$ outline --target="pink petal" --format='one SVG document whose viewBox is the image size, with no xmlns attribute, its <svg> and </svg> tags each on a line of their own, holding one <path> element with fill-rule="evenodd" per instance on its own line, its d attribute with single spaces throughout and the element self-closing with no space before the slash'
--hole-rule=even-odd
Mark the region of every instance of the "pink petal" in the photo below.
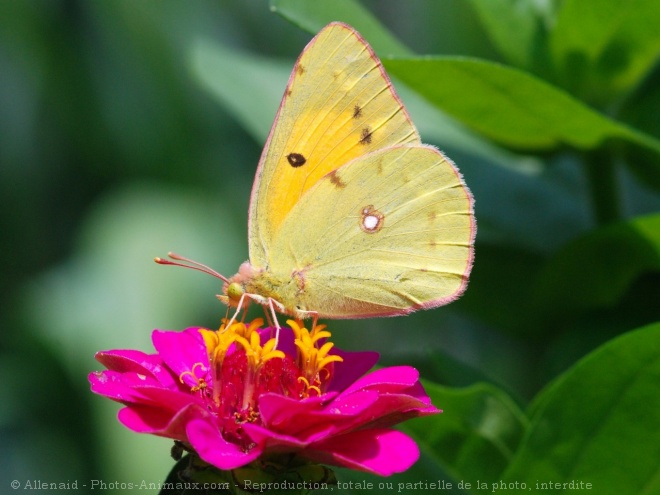
<svg viewBox="0 0 660 495">
<path fill-rule="evenodd" d="M 336 394 L 328 394 L 320 396 L 310 397 L 304 400 L 300 400 L 273 393 L 267 393 L 259 396 L 259 412 L 264 423 L 276 427 L 289 423 L 293 414 L 307 414 L 315 410 L 321 410 L 325 402 L 334 398 Z"/>
<path fill-rule="evenodd" d="M 431 400 L 424 389 L 422 383 L 418 382 L 413 385 L 413 386 L 399 392 L 402 393 L 406 393 L 406 394 L 416 398 L 421 401 L 425 404 L 430 407 L 432 406 Z"/>
<path fill-rule="evenodd" d="M 148 375 L 152 376 L 165 386 L 171 386 L 175 385 L 174 378 L 169 370 L 164 366 L 162 361 L 158 355 L 151 355 L 135 350 L 116 350 L 99 352 L 94 357 L 108 369 L 119 372 L 132 372 L 144 375 Z"/>
<path fill-rule="evenodd" d="M 337 426 L 333 422 L 329 422 L 323 418 L 313 417 L 305 420 L 303 425 L 299 425 L 295 430 L 291 428 L 286 428 L 274 430 L 267 427 L 249 423 L 243 425 L 244 430 L 256 443 L 261 443 L 270 450 L 274 446 L 289 446 L 303 447 L 314 441 L 326 438 L 332 436 L 335 432 Z M 304 415 L 297 418 L 304 421 Z"/>
<path fill-rule="evenodd" d="M 88 377 L 93 392 L 123 403 L 144 402 L 145 398 L 140 392 L 135 390 L 133 386 L 129 383 L 131 381 L 124 374 L 117 372 L 108 370 L 103 372 L 94 372 L 89 374 Z M 150 377 L 155 383 L 155 379 Z"/>
<path fill-rule="evenodd" d="M 333 400 L 324 405 L 323 397 L 312 397 L 300 401 L 273 394 L 264 395 L 260 399 L 259 405 L 265 427 L 275 432 L 283 433 L 308 443 L 348 429 L 352 425 L 365 423 L 367 419 L 362 419 L 362 415 L 379 399 L 378 392 L 371 391 L 351 394 L 339 400 Z M 268 414 L 264 414 L 264 405 Z"/>
<path fill-rule="evenodd" d="M 209 361 L 206 346 L 198 328 L 189 328 L 182 332 L 164 331 L 155 330 L 152 334 L 152 341 L 161 358 L 177 377 L 184 375 L 184 379 L 189 387 L 198 385 L 195 377 L 209 380 L 208 374 L 209 368 Z M 201 363 L 202 367 L 197 366 L 194 376 L 190 375 L 196 363 Z"/>
<path fill-rule="evenodd" d="M 188 423 L 197 418 L 207 417 L 208 414 L 206 410 L 194 404 L 191 404 L 173 414 L 171 411 L 149 405 L 134 405 L 120 410 L 118 416 L 119 421 L 131 430 L 141 433 L 146 433 L 176 439 L 183 441 L 187 441 L 186 429 Z"/>
<path fill-rule="evenodd" d="M 150 355 L 138 350 L 110 350 L 97 352 L 94 357 L 99 362 L 109 369 L 120 372 L 132 371 L 138 373 L 147 371 L 156 363 L 160 364 L 162 362 L 157 355 Z"/>
<path fill-rule="evenodd" d="M 198 395 L 172 390 L 147 386 L 134 387 L 135 391 L 140 393 L 145 399 L 141 402 L 148 402 L 158 406 L 165 410 L 172 411 L 177 411 L 191 404 L 196 404 L 204 408 L 204 401 Z"/>
<path fill-rule="evenodd" d="M 308 417 L 293 420 L 294 428 L 284 429 L 288 434 L 294 431 L 297 437 L 311 442 L 322 438 L 316 433 L 324 423 L 333 425 L 332 430 L 325 430 L 326 435 L 339 435 L 360 429 L 373 428 L 382 429 L 399 423 L 407 419 L 442 412 L 433 407 L 427 407 L 425 403 L 413 397 L 402 394 L 378 394 L 375 390 L 355 392 L 344 397 L 339 397 L 322 411 L 309 413 Z"/>
<path fill-rule="evenodd" d="M 259 457 L 263 451 L 262 447 L 257 444 L 246 453 L 238 446 L 225 440 L 222 436 L 218 428 L 208 420 L 195 419 L 186 424 L 186 431 L 189 442 L 198 454 L 200 458 L 222 470 L 231 470 L 246 465 Z"/>
<path fill-rule="evenodd" d="M 154 434 L 160 431 L 164 431 L 172 420 L 173 416 L 172 412 L 164 410 L 161 408 L 150 405 L 138 404 L 121 409 L 118 413 L 118 419 L 123 425 L 132 430 L 141 433 L 147 433 Z M 184 441 L 186 438 L 177 438 Z"/>
<path fill-rule="evenodd" d="M 372 388 L 379 390 L 381 392 L 399 392 L 404 389 L 411 387 L 418 383 L 419 375 L 418 371 L 414 368 L 407 366 L 395 366 L 376 370 L 358 379 L 341 394 L 346 394 L 359 389 Z"/>
<path fill-rule="evenodd" d="M 386 428 L 412 418 L 442 413 L 442 411 L 433 406 L 427 406 L 425 402 L 405 394 L 381 394 L 376 402 L 358 418 L 362 421 L 359 428 Z M 356 422 L 355 427 L 359 426 Z"/>
<path fill-rule="evenodd" d="M 298 438 L 309 443 L 346 432 L 350 430 L 363 427 L 371 418 L 370 412 L 372 407 L 378 400 L 378 394 L 374 392 L 355 393 L 345 398 L 334 401 L 321 411 L 314 411 L 306 416 L 293 418 L 287 429 L 281 430 L 294 435 Z"/>
<path fill-rule="evenodd" d="M 359 431 L 329 439 L 315 444 L 306 449 L 303 455 L 324 463 L 341 466 L 385 476 L 405 471 L 413 465 L 419 457 L 419 450 L 415 442 L 405 434 L 395 430 L 370 429 Z"/>
<path fill-rule="evenodd" d="M 125 404 L 134 404 L 141 403 L 156 406 L 168 411 L 176 411 L 192 403 L 204 404 L 199 396 L 175 390 L 165 388 L 157 381 L 153 377 L 141 375 L 133 372 L 121 373 L 110 371 L 91 373 L 89 377 L 92 391 Z"/>
<path fill-rule="evenodd" d="M 263 446 L 264 449 L 282 451 L 290 450 L 292 451 L 304 448 L 308 444 L 288 434 L 275 432 L 263 426 L 258 425 L 254 423 L 245 423 L 242 428 L 252 440 L 256 443 Z"/>
</svg>

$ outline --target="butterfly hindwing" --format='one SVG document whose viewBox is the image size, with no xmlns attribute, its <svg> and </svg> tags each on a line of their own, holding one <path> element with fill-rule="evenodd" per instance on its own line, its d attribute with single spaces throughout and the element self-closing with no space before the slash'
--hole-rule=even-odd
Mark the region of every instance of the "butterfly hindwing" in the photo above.
<svg viewBox="0 0 660 495">
<path fill-rule="evenodd" d="M 334 23 L 326 27 L 308 44 L 295 65 L 273 127 L 260 161 L 251 198 L 249 232 L 250 260 L 253 265 L 264 266 L 269 263 L 273 241 L 286 217 L 305 193 L 327 174 L 356 158 L 376 150 L 401 144 L 420 144 L 419 135 L 392 87 L 380 62 L 366 42 L 349 25 Z"/>
<path fill-rule="evenodd" d="M 472 199 L 459 174 L 450 161 L 434 148 L 423 145 L 406 145 L 383 149 L 358 158 L 324 177 L 295 204 L 274 238 L 269 270 L 276 276 L 294 281 L 279 296 L 285 304 L 316 312 L 322 317 L 349 318 L 403 314 L 417 309 L 438 306 L 457 298 L 465 288 L 472 261 L 472 246 L 475 232 Z"/>
</svg>

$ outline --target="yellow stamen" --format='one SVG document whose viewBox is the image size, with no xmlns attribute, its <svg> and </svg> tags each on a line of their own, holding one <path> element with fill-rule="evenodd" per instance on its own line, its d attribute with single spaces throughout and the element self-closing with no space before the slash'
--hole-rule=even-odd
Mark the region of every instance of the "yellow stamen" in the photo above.
<svg viewBox="0 0 660 495">
<path fill-rule="evenodd" d="M 180 382 L 183 384 L 185 383 L 183 377 L 190 375 L 198 384 L 191 387 L 191 392 L 197 392 L 207 388 L 207 384 L 205 378 L 196 376 L 196 370 L 198 366 L 204 368 L 204 365 L 199 362 L 193 365 L 192 371 L 186 371 L 180 374 L 179 377 Z"/>
<path fill-rule="evenodd" d="M 222 360 L 228 349 L 235 339 L 235 335 L 231 332 L 214 331 L 201 329 L 200 332 L 202 335 L 205 342 L 210 361 L 215 362 L 218 358 Z"/>
<path fill-rule="evenodd" d="M 321 396 L 321 391 L 319 387 L 314 385 L 310 385 L 309 381 L 304 377 L 300 376 L 299 378 L 298 376 L 298 381 L 303 383 L 305 386 L 305 388 L 302 394 L 305 397 L 309 397 L 309 392 L 310 390 L 314 390 L 316 392 L 317 396 Z"/>
<path fill-rule="evenodd" d="M 242 337 L 236 337 L 236 342 L 244 348 L 248 361 L 248 365 L 256 371 L 266 362 L 274 358 L 284 358 L 285 356 L 284 352 L 280 350 L 274 350 L 276 343 L 276 339 L 273 338 L 268 340 L 262 347 L 260 343 L 260 337 L 257 332 L 253 332 L 250 336 L 250 341 Z"/>
<path fill-rule="evenodd" d="M 226 329 L 224 321 L 218 331 L 213 331 L 202 329 L 200 330 L 205 342 L 210 361 L 220 367 L 229 348 L 239 337 L 249 339 L 263 323 L 263 319 L 258 318 L 253 321 L 247 326 L 241 322 L 235 322 Z"/>
<path fill-rule="evenodd" d="M 320 387 L 322 383 L 321 376 L 326 381 L 330 378 L 331 372 L 328 366 L 334 362 L 342 362 L 343 360 L 340 356 L 328 354 L 334 345 L 332 342 L 326 342 L 318 349 L 318 340 L 330 338 L 331 333 L 325 330 L 326 326 L 322 325 L 315 326 L 310 333 L 302 324 L 302 322 L 290 320 L 286 322 L 293 330 L 295 337 L 294 343 L 298 350 L 298 365 L 302 375 L 299 379 L 305 386 L 304 396 L 308 398 L 310 390 L 315 390 L 320 396 L 321 392 Z"/>
<path fill-rule="evenodd" d="M 234 418 L 237 424 L 248 422 L 253 423 L 259 419 L 260 413 L 251 408 L 246 411 L 238 412 L 239 411 L 234 412 Z"/>
<path fill-rule="evenodd" d="M 235 342 L 245 350 L 247 361 L 247 372 L 244 380 L 244 384 L 242 404 L 242 410 L 247 410 L 255 406 L 254 392 L 257 388 L 258 372 L 264 364 L 272 359 L 278 358 L 282 359 L 286 356 L 283 351 L 274 349 L 276 342 L 275 338 L 270 339 L 262 346 L 260 340 L 260 334 L 253 330 L 259 326 L 253 324 L 246 330 L 250 330 L 249 337 L 235 336 Z"/>
<path fill-rule="evenodd" d="M 264 322 L 263 318 L 258 318 L 254 320 L 253 320 L 249 326 L 246 330 L 246 336 L 251 334 L 256 330 L 262 326 Z"/>
<path fill-rule="evenodd" d="M 219 383 L 221 375 L 223 361 L 230 347 L 234 342 L 238 342 L 253 335 L 259 335 L 256 331 L 263 323 L 263 319 L 255 319 L 248 327 L 242 322 L 235 322 L 227 328 L 224 320 L 218 331 L 214 331 L 203 329 L 199 329 L 205 342 L 211 365 L 213 383 Z M 215 386 L 213 400 L 219 404 L 220 400 L 221 386 Z"/>
</svg>

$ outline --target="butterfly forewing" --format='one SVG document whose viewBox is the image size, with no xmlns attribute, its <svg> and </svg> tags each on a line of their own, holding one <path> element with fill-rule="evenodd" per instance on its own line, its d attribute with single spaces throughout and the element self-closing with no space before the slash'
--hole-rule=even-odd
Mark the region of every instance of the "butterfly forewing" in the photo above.
<svg viewBox="0 0 660 495">
<path fill-rule="evenodd" d="M 393 89 L 379 61 L 365 41 L 351 27 L 334 22 L 322 30 L 308 45 L 295 65 L 257 172 L 250 209 L 250 260 L 253 265 L 265 267 L 270 263 L 272 245 L 284 220 L 305 193 L 323 177 L 356 158 L 379 149 L 407 143 L 420 143 L 419 135 Z"/>
</svg>

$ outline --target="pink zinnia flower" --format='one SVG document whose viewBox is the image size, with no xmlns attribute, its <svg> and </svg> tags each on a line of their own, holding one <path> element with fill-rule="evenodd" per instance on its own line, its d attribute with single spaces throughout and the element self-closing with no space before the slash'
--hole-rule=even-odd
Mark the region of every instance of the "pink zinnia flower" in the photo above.
<svg viewBox="0 0 660 495">
<path fill-rule="evenodd" d="M 89 374 L 92 391 L 124 404 L 118 415 L 120 421 L 131 430 L 176 439 L 206 462 L 224 471 L 244 466 L 266 455 L 294 454 L 312 461 L 386 475 L 406 470 L 419 458 L 419 452 L 414 440 L 390 427 L 409 418 L 438 413 L 418 380 L 418 371 L 406 366 L 384 368 L 364 375 L 376 362 L 378 354 L 371 352 L 346 352 L 336 349 L 327 339 L 330 335 L 321 324 L 310 332 L 291 320 L 288 328 L 281 328 L 277 350 L 269 328 L 259 329 L 263 321 L 257 320 L 250 324 L 236 323 L 218 332 L 193 327 L 181 332 L 154 330 L 152 338 L 157 354 L 148 354 L 135 350 L 100 351 L 95 358 L 109 370 Z"/>
</svg>

